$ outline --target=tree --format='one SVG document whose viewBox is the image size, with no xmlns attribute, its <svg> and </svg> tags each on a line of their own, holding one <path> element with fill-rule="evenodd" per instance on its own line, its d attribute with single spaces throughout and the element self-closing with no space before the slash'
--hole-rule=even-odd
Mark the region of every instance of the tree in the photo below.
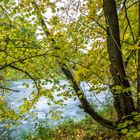
<svg viewBox="0 0 140 140">
<path fill-rule="evenodd" d="M 34 98 L 30 103 L 26 99 L 26 103 L 28 103 L 32 106 L 44 93 L 38 83 L 41 83 L 41 78 L 45 76 L 47 80 L 57 75 L 64 75 L 70 84 L 80 101 L 82 106 L 87 114 L 88 114 L 96 121 L 105 127 L 111 129 L 116 130 L 120 133 L 131 135 L 135 137 L 139 137 L 139 129 L 135 134 L 131 132 L 132 128 L 136 130 L 138 126 L 134 127 L 139 120 L 135 119 L 139 114 L 140 103 L 139 92 L 140 78 L 139 74 L 140 68 L 140 62 L 139 41 L 140 23 L 139 1 L 122 0 L 118 1 L 112 0 L 101 0 L 95 1 L 93 0 L 80 2 L 78 1 L 68 1 L 64 2 L 64 5 L 59 3 L 58 1 L 52 2 L 48 0 L 46 1 L 21 0 L 19 3 L 7 1 L 1 3 L 2 17 L 3 21 L 1 23 L 1 44 L 2 44 L 0 61 L 1 63 L 0 70 L 4 70 L 10 68 L 22 72 L 34 81 L 39 94 L 34 94 Z M 92 90 L 95 86 L 102 84 L 109 85 L 114 101 L 114 106 L 118 118 L 116 122 L 110 121 L 99 115 L 91 105 L 80 87 L 80 82 L 85 81 L 92 85 Z M 47 12 L 46 12 L 49 7 L 54 13 L 51 19 L 46 20 Z M 37 39 L 37 31 L 40 30 L 41 39 Z M 46 91 L 45 95 L 47 96 L 52 91 Z M 99 90 L 103 90 L 101 86 L 98 86 Z M 51 99 L 53 100 L 52 95 L 51 93 Z M 137 96 L 136 100 L 133 99 Z M 11 69 L 10 69 L 9 73 L 11 73 Z"/>
</svg>

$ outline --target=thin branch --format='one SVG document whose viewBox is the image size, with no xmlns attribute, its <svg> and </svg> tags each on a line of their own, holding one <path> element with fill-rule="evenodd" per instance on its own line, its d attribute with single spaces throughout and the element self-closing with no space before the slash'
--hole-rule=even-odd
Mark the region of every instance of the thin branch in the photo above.
<svg viewBox="0 0 140 140">
<path fill-rule="evenodd" d="M 13 89 L 1 86 L 0 85 L 0 89 L 7 90 L 15 92 L 21 92 L 19 90 L 15 90 Z"/>
<path fill-rule="evenodd" d="M 33 80 L 38 91 L 39 94 L 39 90 L 40 91 L 36 80 L 26 71 L 15 66 L 11 65 L 8 66 L 19 71 L 21 71 L 21 72 L 26 74 L 29 78 Z"/>
<path fill-rule="evenodd" d="M 93 92 L 93 95 L 98 102 L 100 104 L 105 107 L 111 107 L 108 105 L 106 105 L 101 102 Z M 91 88 L 91 85 L 87 83 L 90 88 Z"/>
<path fill-rule="evenodd" d="M 82 67 L 88 70 L 90 69 L 88 67 L 81 64 L 77 63 L 74 61 L 66 58 L 62 58 L 62 57 L 55 55 L 51 55 L 53 56 L 60 59 L 65 60 L 68 62 L 70 62 L 74 64 Z M 101 80 L 103 79 L 98 75 L 96 74 L 96 76 Z M 92 69 L 92 71 L 90 70 L 92 74 L 95 74 L 95 73 Z"/>
<path fill-rule="evenodd" d="M 128 63 L 133 55 L 136 53 L 136 50 L 132 50 L 126 59 L 124 63 L 124 66 L 127 67 Z"/>
<path fill-rule="evenodd" d="M 104 27 L 96 20 L 91 17 L 89 18 L 91 19 L 100 27 L 106 32 L 108 33 L 107 29 Z"/>
<path fill-rule="evenodd" d="M 126 59 L 125 62 L 124 62 L 125 68 L 130 60 L 133 57 L 133 55 L 135 55 L 136 52 L 137 52 L 136 50 L 132 50 Z M 137 37 L 136 37 L 136 41 L 138 41 L 139 35 L 137 35 Z M 131 45 L 134 46 L 135 44 L 131 44 L 130 42 L 129 45 Z M 139 19 L 133 25 L 136 24 L 137 22 L 139 22 Z M 122 42 L 126 43 L 125 41 Z M 128 43 L 127 43 L 128 44 Z"/>
<path fill-rule="evenodd" d="M 1 5 L 0 4 L 0 8 L 4 10 L 6 16 L 9 21 L 11 27 L 11 19 L 10 19 L 8 14 L 4 7 Z"/>
<path fill-rule="evenodd" d="M 133 46 L 135 45 L 131 43 L 123 40 L 121 40 L 121 42 L 127 44 L 131 46 Z"/>
<path fill-rule="evenodd" d="M 128 27 L 128 23 L 125 29 L 122 37 L 121 45 L 121 47 L 124 42 L 124 38 Z"/>
<path fill-rule="evenodd" d="M 134 34 L 132 29 L 130 21 L 128 17 L 127 10 L 125 2 L 126 0 L 124 2 L 124 9 L 126 17 L 127 23 L 128 21 L 128 26 L 129 26 L 132 37 L 134 44 L 136 43 L 135 40 Z"/>
<path fill-rule="evenodd" d="M 0 70 L 2 70 L 7 67 L 13 64 L 17 63 L 21 63 L 29 59 L 36 58 L 36 57 L 45 56 L 46 55 L 48 51 L 45 52 L 45 53 L 32 56 L 21 59 L 17 60 L 7 64 L 4 64 L 0 66 Z"/>
<path fill-rule="evenodd" d="M 140 2 L 139 1 L 139 0 L 135 2 L 134 3 L 127 7 L 127 10 L 133 6 L 134 5 Z"/>
</svg>

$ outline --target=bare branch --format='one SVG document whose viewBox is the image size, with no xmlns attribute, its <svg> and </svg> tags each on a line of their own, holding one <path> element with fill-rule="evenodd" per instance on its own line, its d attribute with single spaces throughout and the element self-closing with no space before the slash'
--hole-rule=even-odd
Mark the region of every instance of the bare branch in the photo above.
<svg viewBox="0 0 140 140">
<path fill-rule="evenodd" d="M 105 31 L 107 32 L 105 33 L 108 33 L 107 29 L 104 27 L 96 20 L 91 17 L 89 18 L 92 19 L 98 26 L 99 24 L 99 28 L 100 27 Z"/>
<path fill-rule="evenodd" d="M 0 85 L 0 89 L 11 91 L 15 92 L 19 92 L 21 91 L 17 90 L 5 87 L 1 86 Z"/>
<path fill-rule="evenodd" d="M 132 37 L 134 45 L 136 43 L 133 31 L 131 25 L 130 21 L 128 17 L 126 5 L 125 1 L 126 3 L 126 0 L 125 0 L 123 4 L 124 4 L 124 8 L 126 19 L 128 23 L 128 27 L 129 26 Z"/>
</svg>

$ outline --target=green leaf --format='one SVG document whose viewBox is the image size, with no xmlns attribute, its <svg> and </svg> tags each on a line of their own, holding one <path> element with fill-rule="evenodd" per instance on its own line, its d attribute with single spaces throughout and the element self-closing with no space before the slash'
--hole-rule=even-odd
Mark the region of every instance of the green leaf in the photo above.
<svg viewBox="0 0 140 140">
<path fill-rule="evenodd" d="M 134 134 L 135 139 L 136 138 L 140 138 L 140 131 L 136 132 Z"/>
<path fill-rule="evenodd" d="M 122 129 L 121 132 L 122 134 L 126 134 L 128 131 L 128 129 Z"/>
</svg>

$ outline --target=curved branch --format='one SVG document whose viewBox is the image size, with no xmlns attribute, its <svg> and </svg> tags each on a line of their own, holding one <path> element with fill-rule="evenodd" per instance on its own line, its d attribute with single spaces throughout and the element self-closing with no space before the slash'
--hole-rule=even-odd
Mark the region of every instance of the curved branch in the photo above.
<svg viewBox="0 0 140 140">
<path fill-rule="evenodd" d="M 110 129 L 115 129 L 116 127 L 113 123 L 112 121 L 107 120 L 102 117 L 93 109 L 88 101 L 85 97 L 84 93 L 83 92 L 80 88 L 77 83 L 74 79 L 72 74 L 66 65 L 59 62 L 59 64 L 61 68 L 61 69 L 67 78 L 69 80 L 70 80 L 72 86 L 80 101 L 86 113 L 90 115 L 93 119 L 102 125 Z"/>
<path fill-rule="evenodd" d="M 127 7 L 127 9 L 131 8 L 132 6 L 140 2 L 139 1 L 139 0 L 135 2 Z"/>
<path fill-rule="evenodd" d="M 21 72 L 26 74 L 29 78 L 33 80 L 38 91 L 39 94 L 39 88 L 36 80 L 26 71 L 24 71 L 24 70 L 12 65 L 10 65 L 8 66 L 16 70 L 21 71 Z"/>
<path fill-rule="evenodd" d="M 70 83 L 77 95 L 86 113 L 87 113 L 96 121 L 102 125 L 110 129 L 115 129 L 116 127 L 113 122 L 105 119 L 96 112 L 91 106 L 87 99 L 86 99 L 84 94 L 78 85 L 76 81 L 75 81 L 73 76 L 71 72 L 67 66 L 67 65 L 59 61 L 57 61 L 62 71 L 66 77 L 67 79 L 71 81 Z M 47 37 L 51 35 L 48 30 L 47 26 L 44 21 L 40 11 L 37 4 L 35 3 L 37 2 L 32 2 L 32 4 L 36 11 L 38 16 L 37 16 L 39 21 L 40 21 L 42 28 L 46 36 Z M 55 44 L 55 41 L 56 40 L 52 39 L 54 44 Z"/>
<path fill-rule="evenodd" d="M 13 61 L 10 63 L 1 65 L 0 68 L 0 70 L 2 70 L 11 65 L 19 62 L 20 63 L 21 63 L 29 59 L 36 58 L 34 57 L 39 57 L 47 55 L 47 52 L 49 51 L 44 52 L 46 53 L 40 54 L 39 54 L 28 57 L 14 61 Z"/>
</svg>

